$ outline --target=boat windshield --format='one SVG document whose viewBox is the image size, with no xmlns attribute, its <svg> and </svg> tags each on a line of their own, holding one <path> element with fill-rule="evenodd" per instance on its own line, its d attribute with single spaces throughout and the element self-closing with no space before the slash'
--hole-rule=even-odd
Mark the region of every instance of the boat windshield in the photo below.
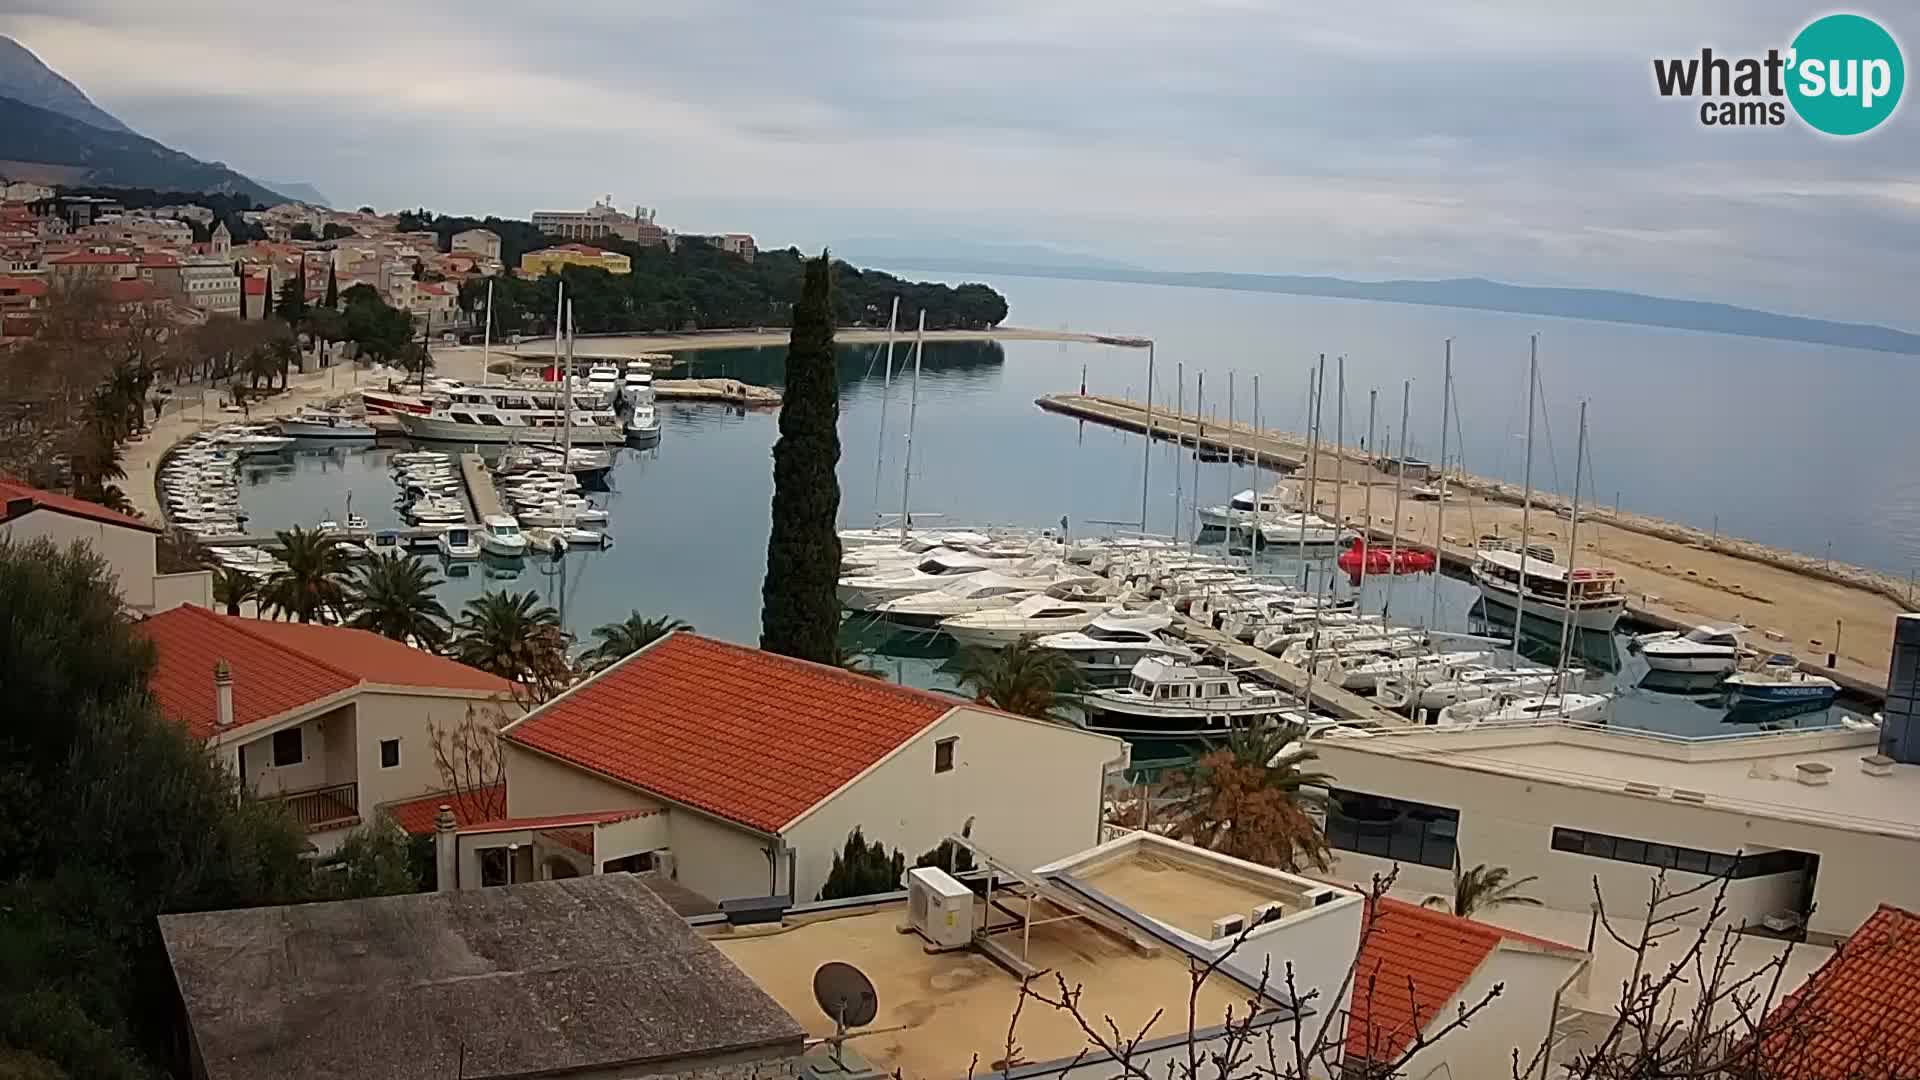
<svg viewBox="0 0 1920 1080">
<path fill-rule="evenodd" d="M 1150 634 L 1140 630 L 1123 628 L 1104 627 L 1094 623 L 1085 632 L 1087 637 L 1096 640 L 1109 642 L 1145 644 L 1153 640 Z"/>
</svg>

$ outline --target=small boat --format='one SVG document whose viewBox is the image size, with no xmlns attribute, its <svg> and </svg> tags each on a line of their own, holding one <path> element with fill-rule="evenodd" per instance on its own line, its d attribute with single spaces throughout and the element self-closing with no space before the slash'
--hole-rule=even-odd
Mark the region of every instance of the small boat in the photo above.
<svg viewBox="0 0 1920 1080">
<path fill-rule="evenodd" d="M 1381 656 L 1364 653 L 1340 655 L 1323 660 L 1316 670 L 1320 677 L 1345 689 L 1360 692 L 1374 692 L 1382 680 L 1424 674 L 1444 679 L 1453 673 L 1488 661 L 1493 654 L 1485 651 L 1453 651 L 1402 656 Z"/>
<path fill-rule="evenodd" d="M 1417 711 L 1442 709 L 1462 702 L 1491 697 L 1499 693 L 1522 695 L 1543 693 L 1551 689 L 1557 677 L 1556 669 L 1544 667 L 1501 668 L 1496 666 L 1439 671 L 1418 671 L 1409 676 L 1393 676 L 1380 679 L 1376 685 L 1375 700 L 1386 708 Z M 1583 676 L 1577 673 L 1568 673 L 1570 683 L 1578 683 Z"/>
<path fill-rule="evenodd" d="M 985 610 L 950 616 L 940 621 L 939 628 L 953 638 L 961 647 L 997 649 L 1029 637 L 1082 630 L 1114 605 L 1109 601 L 1072 600 L 1041 594 L 1028 597 L 1009 607 Z"/>
<path fill-rule="evenodd" d="M 650 403 L 637 403 L 632 408 L 625 422 L 624 427 L 627 437 L 631 442 L 644 443 L 659 439 L 661 432 L 660 422 L 655 407 Z"/>
<path fill-rule="evenodd" d="M 1151 657 L 1197 662 L 1198 653 L 1186 644 L 1164 637 L 1163 633 L 1173 622 L 1173 615 L 1163 608 L 1135 612 L 1115 610 L 1098 616 L 1082 630 L 1047 634 L 1033 640 L 1035 647 L 1063 655 L 1091 681 L 1096 684 L 1127 675 L 1140 660 Z"/>
<path fill-rule="evenodd" d="M 522 531 L 528 542 L 530 550 L 557 555 L 564 553 L 569 548 L 569 540 L 563 531 L 544 528 L 528 528 Z"/>
<path fill-rule="evenodd" d="M 488 515 L 483 519 L 479 539 L 482 549 L 491 554 L 505 558 L 513 558 L 525 555 L 529 542 L 520 531 L 519 525 L 514 517 L 506 515 Z"/>
<path fill-rule="evenodd" d="M 1681 673 L 1728 673 L 1736 668 L 1743 651 L 1743 639 L 1747 629 L 1739 626 L 1702 624 L 1683 634 L 1672 632 L 1642 635 L 1632 640 L 1631 647 L 1637 649 L 1652 671 Z"/>
<path fill-rule="evenodd" d="M 274 453 L 291 446 L 294 440 L 286 436 L 256 433 L 216 436 L 216 441 L 242 455 Z"/>
<path fill-rule="evenodd" d="M 1248 524 L 1263 518 L 1288 514 L 1292 512 L 1284 497 L 1276 491 L 1257 496 L 1254 490 L 1248 489 L 1233 495 L 1227 504 L 1200 508 L 1197 513 L 1201 524 L 1206 527 L 1221 528 Z M 1225 454 L 1219 454 L 1217 460 L 1225 460 Z"/>
<path fill-rule="evenodd" d="M 1278 517 L 1264 519 L 1259 523 L 1257 531 L 1261 543 L 1271 546 L 1303 543 L 1310 547 L 1326 547 L 1339 545 L 1348 533 L 1342 527 L 1315 514 L 1285 514 Z"/>
<path fill-rule="evenodd" d="M 1008 563 L 967 553 L 942 551 L 930 554 L 919 562 L 911 565 L 878 569 L 870 573 L 842 576 L 837 583 L 837 592 L 842 605 L 856 611 L 866 611 L 890 600 L 941 587 L 957 576 L 979 573 L 990 569 L 1004 570 Z"/>
<path fill-rule="evenodd" d="M 288 418 L 282 419 L 276 426 L 281 434 L 290 438 L 311 440 L 324 439 L 373 439 L 377 433 L 371 425 L 346 413 L 328 410 L 303 410 Z"/>
<path fill-rule="evenodd" d="M 1763 705 L 1808 702 L 1830 703 L 1838 696 L 1839 684 L 1831 678 L 1801 671 L 1792 657 L 1775 655 L 1756 670 L 1737 672 L 1726 679 L 1724 684 L 1736 704 Z"/>
<path fill-rule="evenodd" d="M 932 627 L 949 617 L 975 612 L 1007 608 L 1039 592 L 1051 590 L 1063 596 L 1070 595 L 1075 587 L 1083 588 L 1095 584 L 1095 579 L 1085 578 L 1063 581 L 1052 576 L 1014 577 L 991 571 L 965 576 L 939 588 L 886 601 L 871 609 L 874 616 L 906 625 Z"/>
<path fill-rule="evenodd" d="M 381 530 L 371 535 L 362 545 L 368 555 L 376 557 L 388 554 L 399 554 L 403 549 L 401 534 L 396 530 Z"/>
<path fill-rule="evenodd" d="M 1471 727 L 1483 724 L 1562 720 L 1593 723 L 1604 722 L 1605 712 L 1613 697 L 1607 694 L 1563 693 L 1559 694 L 1517 694 L 1504 692 L 1495 695 L 1444 707 L 1439 711 L 1438 724 L 1442 727 Z"/>
<path fill-rule="evenodd" d="M 1135 739 L 1189 739 L 1226 736 L 1236 727 L 1289 719 L 1296 710 L 1291 699 L 1275 689 L 1257 683 L 1243 682 L 1223 667 L 1163 657 L 1150 657 L 1139 660 L 1131 669 L 1126 686 L 1088 691 L 1082 698 L 1083 726 L 1088 730 Z"/>
<path fill-rule="evenodd" d="M 1356 538 L 1336 559 L 1336 566 L 1356 579 L 1363 573 L 1367 575 L 1402 574 L 1430 572 L 1436 568 L 1436 559 L 1432 552 L 1410 548 L 1381 547 L 1369 545 L 1364 538 Z"/>
<path fill-rule="evenodd" d="M 463 524 L 450 526 L 439 534 L 436 545 L 442 557 L 450 561 L 456 561 L 478 559 L 482 549 L 480 541 L 472 529 Z"/>
</svg>

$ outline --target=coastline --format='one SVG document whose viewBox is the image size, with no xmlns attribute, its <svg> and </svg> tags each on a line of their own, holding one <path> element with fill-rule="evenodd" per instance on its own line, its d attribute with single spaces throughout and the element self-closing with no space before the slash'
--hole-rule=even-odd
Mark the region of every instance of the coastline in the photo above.
<svg viewBox="0 0 1920 1080">
<path fill-rule="evenodd" d="M 779 346 L 788 343 L 790 329 L 777 327 L 768 329 L 706 331 L 676 334 L 628 334 L 597 336 L 582 335 L 576 340 L 575 358 L 633 358 L 645 353 Z M 1008 326 L 984 330 L 928 330 L 923 337 L 927 342 L 1006 341 L 1044 341 L 1110 345 L 1123 348 L 1144 347 L 1146 341 L 1121 335 L 1067 330 Z M 544 338 L 524 341 L 517 345 L 494 344 L 493 351 L 522 361 L 548 361 L 552 358 L 553 341 Z M 837 344 L 874 344 L 886 341 L 886 331 L 863 328 L 841 328 L 834 331 Z M 478 357 L 481 346 L 464 345 L 436 347 L 435 357 L 468 351 Z M 911 342 L 915 334 L 910 330 L 895 332 L 895 342 Z"/>
</svg>

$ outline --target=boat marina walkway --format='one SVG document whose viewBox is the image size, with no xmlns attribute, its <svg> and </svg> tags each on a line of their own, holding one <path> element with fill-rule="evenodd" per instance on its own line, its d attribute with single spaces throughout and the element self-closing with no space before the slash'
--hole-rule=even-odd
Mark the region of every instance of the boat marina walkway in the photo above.
<svg viewBox="0 0 1920 1080">
<path fill-rule="evenodd" d="M 1309 681 L 1305 670 L 1282 662 L 1279 658 L 1183 615 L 1177 615 L 1177 624 L 1187 640 L 1203 646 L 1220 657 L 1234 670 L 1257 670 L 1262 680 L 1297 696 Z M 1373 724 L 1384 727 L 1411 727 L 1413 722 L 1404 716 L 1322 678 L 1312 679 L 1309 704 L 1341 720 Z"/>
<path fill-rule="evenodd" d="M 1883 696 L 1894 616 L 1908 609 L 1907 583 L 1886 575 L 1622 511 L 1607 504 L 1582 506 L 1579 564 L 1616 569 L 1630 589 L 1629 618 L 1658 628 L 1686 628 L 1704 622 L 1734 622 L 1753 628 L 1753 647 L 1795 656 L 1803 668 L 1829 675 L 1853 691 Z M 1400 512 L 1400 543 L 1438 555 L 1452 569 L 1470 567 L 1479 537 L 1519 538 L 1521 512 L 1519 487 L 1486 478 L 1456 475 L 1450 479 L 1442 535 L 1437 504 L 1403 497 Z M 1314 511 L 1387 540 L 1394 527 L 1394 477 L 1354 445 L 1335 455 L 1329 433 L 1315 470 Z M 1291 472 L 1290 485 L 1305 484 L 1306 439 L 1301 435 L 1188 414 L 1174 416 L 1155 402 L 1152 417 L 1154 435 L 1225 453 L 1230 446 L 1267 468 Z M 1146 430 L 1145 405 L 1121 398 L 1060 393 L 1037 399 L 1044 410 L 1131 431 Z M 1554 545 L 1567 563 L 1568 520 L 1563 497 L 1535 490 L 1529 542 Z M 1155 481 L 1155 491 L 1171 494 L 1172 484 Z M 1838 653 L 1835 668 L 1826 667 L 1828 653 Z M 1247 471 L 1246 486 L 1257 486 L 1256 475 Z"/>
<path fill-rule="evenodd" d="M 470 522 L 483 520 L 488 517 L 506 514 L 492 479 L 480 454 L 468 452 L 460 454 L 458 460 L 472 515 Z"/>
</svg>

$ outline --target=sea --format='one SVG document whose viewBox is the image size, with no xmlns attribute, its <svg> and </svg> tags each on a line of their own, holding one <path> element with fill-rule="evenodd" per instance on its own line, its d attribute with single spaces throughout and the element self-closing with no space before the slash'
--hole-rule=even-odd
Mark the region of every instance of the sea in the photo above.
<svg viewBox="0 0 1920 1080">
<path fill-rule="evenodd" d="M 1906 419 L 1920 393 L 1920 372 L 1908 357 L 1814 345 L 1605 323 L 1375 302 L 1162 286 L 994 276 L 1017 324 L 1152 338 L 1153 398 L 1193 406 L 1204 377 L 1204 409 L 1264 425 L 1304 431 L 1309 371 L 1327 356 L 1325 429 L 1334 431 L 1339 358 L 1345 357 L 1344 425 L 1350 444 L 1366 435 L 1371 393 L 1375 447 L 1398 449 L 1403 404 L 1407 453 L 1432 459 L 1440 452 L 1442 358 L 1450 338 L 1459 417 L 1448 459 L 1474 473 L 1522 480 L 1529 348 L 1538 350 L 1541 392 L 1532 476 L 1537 488 L 1572 493 L 1578 404 L 1589 404 L 1589 499 L 1902 575 L 1920 562 L 1920 429 Z M 916 369 L 903 342 L 888 365 L 878 345 L 839 348 L 842 525 L 871 526 L 907 507 L 923 525 L 1054 527 L 1075 536 L 1130 529 L 1190 535 L 1195 508 L 1276 479 L 1243 466 L 1198 461 L 1178 447 L 1040 411 L 1036 397 L 1075 390 L 1140 397 L 1148 381 L 1148 350 L 1089 344 L 1015 340 L 927 344 Z M 442 565 L 441 599 L 451 611 L 489 589 L 535 590 L 579 637 L 630 612 L 681 618 L 707 635 L 757 643 L 778 413 L 663 401 L 659 445 L 620 451 L 604 503 L 613 547 L 561 557 Z M 247 464 L 241 494 L 254 531 L 314 523 L 353 508 L 377 528 L 403 526 L 386 460 L 400 444 L 306 445 Z M 1647 671 L 1622 638 L 1591 635 L 1579 643 L 1580 660 L 1620 693 L 1610 723 L 1692 737 L 1837 722 L 1841 710 L 1795 716 L 1730 714 L 1711 689 L 1643 686 Z M 1361 606 L 1408 622 L 1505 636 L 1511 629 L 1487 623 L 1471 583 L 1437 574 L 1368 579 Z M 951 689 L 958 665 L 946 640 L 851 620 L 844 633 L 885 674 L 912 685 Z M 784 347 L 683 352 L 672 377 L 723 376 L 780 386 Z M 1304 566 L 1285 551 L 1260 554 L 1260 571 L 1349 592 L 1351 583 L 1324 561 Z M 1523 651 L 1550 662 L 1555 644 L 1530 637 Z"/>
</svg>

